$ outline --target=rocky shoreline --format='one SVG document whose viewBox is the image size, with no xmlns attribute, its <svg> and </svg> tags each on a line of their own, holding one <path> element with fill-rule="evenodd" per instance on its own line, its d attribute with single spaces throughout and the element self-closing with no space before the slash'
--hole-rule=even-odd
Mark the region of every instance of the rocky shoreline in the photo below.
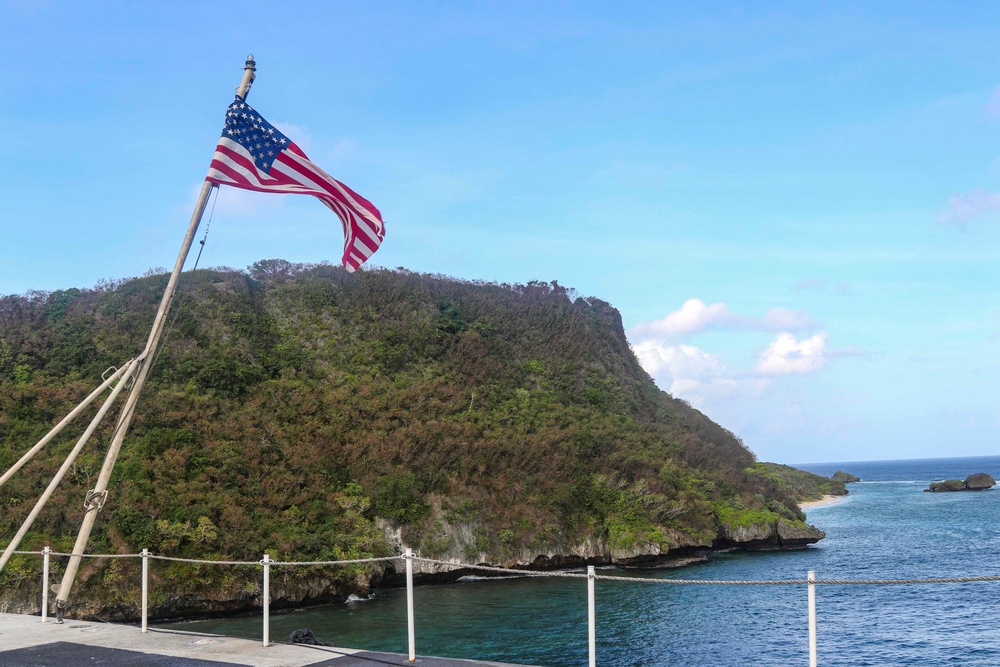
<svg viewBox="0 0 1000 667">
<path fill-rule="evenodd" d="M 673 543 L 670 549 L 655 543 L 637 543 L 630 549 L 612 549 L 603 538 L 570 545 L 557 545 L 541 552 L 524 549 L 504 556 L 482 553 L 471 559 L 463 556 L 463 540 L 456 539 L 447 553 L 435 557 L 436 563 L 414 562 L 414 584 L 421 585 L 450 583 L 469 575 L 504 577 L 504 572 L 489 572 L 465 566 L 473 565 L 518 570 L 551 571 L 583 568 L 590 565 L 650 569 L 672 569 L 708 562 L 712 554 L 740 549 L 751 551 L 778 551 L 803 549 L 825 537 L 825 533 L 812 526 L 781 520 L 773 523 L 732 526 L 720 525 L 717 538 L 709 540 L 698 540 L 679 533 L 671 536 Z M 276 611 L 343 602 L 351 595 L 365 597 L 377 586 L 397 587 L 405 585 L 405 570 L 400 562 L 378 562 L 373 568 L 344 579 L 319 570 L 303 572 L 272 567 L 270 592 L 271 608 Z M 150 588 L 161 591 L 151 599 L 149 615 L 152 620 L 185 620 L 257 613 L 262 602 L 259 575 L 246 572 L 242 584 L 225 591 L 173 595 L 161 592 L 170 582 L 154 580 Z M 67 614 L 67 618 L 83 619 L 93 617 L 116 622 L 136 622 L 140 620 L 139 585 L 132 574 L 114 603 L 86 601 L 84 591 Z M 14 589 L 0 593 L 0 612 L 30 614 L 41 614 L 37 582 L 26 582 Z M 385 524 L 383 528 L 398 555 L 408 550 L 398 531 Z"/>
</svg>

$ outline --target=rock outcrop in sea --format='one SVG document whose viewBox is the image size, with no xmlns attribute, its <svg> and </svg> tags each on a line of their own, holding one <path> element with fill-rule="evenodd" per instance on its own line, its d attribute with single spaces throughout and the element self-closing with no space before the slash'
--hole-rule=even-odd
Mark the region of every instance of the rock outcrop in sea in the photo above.
<svg viewBox="0 0 1000 667">
<path fill-rule="evenodd" d="M 931 483 L 930 487 L 924 491 L 926 492 L 978 491 L 985 490 L 992 488 L 996 483 L 995 479 L 988 473 L 975 473 L 967 477 L 965 481 L 954 479 Z"/>
<path fill-rule="evenodd" d="M 857 482 L 861 481 L 860 478 L 850 473 L 844 471 L 838 470 L 830 478 L 832 481 L 844 483 L 844 484 Z"/>
</svg>

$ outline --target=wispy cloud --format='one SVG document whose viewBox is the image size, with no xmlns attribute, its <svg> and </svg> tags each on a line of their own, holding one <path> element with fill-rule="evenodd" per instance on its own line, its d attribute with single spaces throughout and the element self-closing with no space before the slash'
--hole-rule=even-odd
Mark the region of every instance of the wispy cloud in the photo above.
<svg viewBox="0 0 1000 667">
<path fill-rule="evenodd" d="M 784 375 L 814 372 L 826 366 L 829 360 L 827 347 L 829 336 L 826 332 L 820 333 L 799 342 L 791 333 L 784 332 L 778 335 L 760 356 L 754 370 L 761 375 Z"/>
<path fill-rule="evenodd" d="M 278 195 L 271 193 L 262 193 L 225 186 L 220 186 L 209 202 L 206 212 L 206 217 L 210 214 L 222 216 L 245 217 L 280 211 L 284 206 L 287 195 Z M 193 208 L 203 185 L 199 185 L 191 190 L 191 199 L 187 211 Z"/>
<path fill-rule="evenodd" d="M 280 121 L 276 121 L 271 124 L 308 154 L 312 151 L 313 140 L 310 134 L 302 126 L 290 123 Z"/>
<path fill-rule="evenodd" d="M 1000 86 L 998 86 L 992 94 L 983 111 L 986 116 L 992 118 L 1000 118 Z"/>
<path fill-rule="evenodd" d="M 767 390 L 769 382 L 764 378 L 752 376 L 743 376 L 730 370 L 720 355 L 706 352 L 692 345 L 669 345 L 656 340 L 646 340 L 634 346 L 635 353 L 643 367 L 656 381 L 658 385 L 673 395 L 689 401 L 700 409 L 723 402 L 746 396 L 759 397 Z"/>
<path fill-rule="evenodd" d="M 993 193 L 978 189 L 962 194 L 956 195 L 951 197 L 946 207 L 939 216 L 940 221 L 960 227 L 966 226 L 969 221 L 981 217 L 1000 213 L 1000 193 Z"/>
<path fill-rule="evenodd" d="M 725 303 L 720 302 L 709 305 L 700 299 L 694 298 L 686 301 L 679 310 L 669 313 L 661 319 L 639 323 L 630 330 L 630 335 L 639 338 L 652 337 L 675 338 L 687 336 L 709 329 L 724 330 L 767 331 L 794 331 L 814 328 L 819 325 L 803 311 L 778 307 L 770 309 L 762 316 L 758 317 L 742 315 L 732 312 Z"/>
<path fill-rule="evenodd" d="M 805 279 L 793 285 L 792 290 L 797 292 L 810 291 L 822 291 L 826 289 L 829 281 L 825 278 L 817 277 Z"/>
<path fill-rule="evenodd" d="M 792 290 L 796 292 L 805 292 L 809 291 L 824 292 L 831 288 L 838 294 L 845 295 L 852 295 L 855 293 L 852 285 L 842 281 L 831 284 L 827 278 L 821 277 L 815 277 L 802 280 L 792 286 Z"/>
</svg>

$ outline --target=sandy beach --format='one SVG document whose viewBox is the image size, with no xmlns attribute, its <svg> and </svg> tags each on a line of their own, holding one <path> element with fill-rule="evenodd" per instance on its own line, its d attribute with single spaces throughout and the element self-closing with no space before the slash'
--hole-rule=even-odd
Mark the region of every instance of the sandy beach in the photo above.
<svg viewBox="0 0 1000 667">
<path fill-rule="evenodd" d="M 846 499 L 847 495 L 840 496 L 836 495 L 826 495 L 822 498 L 817 500 L 801 502 L 799 503 L 799 507 L 804 510 L 831 504 Z"/>
</svg>

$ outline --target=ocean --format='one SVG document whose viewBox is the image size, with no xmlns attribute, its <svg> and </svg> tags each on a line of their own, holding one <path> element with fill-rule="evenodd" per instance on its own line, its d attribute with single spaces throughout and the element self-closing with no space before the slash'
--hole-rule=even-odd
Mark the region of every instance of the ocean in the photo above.
<svg viewBox="0 0 1000 667">
<path fill-rule="evenodd" d="M 637 582 L 596 582 L 597 662 L 601 666 L 627 667 L 704 664 L 719 667 L 808 664 L 807 598 L 805 586 L 670 586 L 643 579 L 702 579 L 727 580 L 802 579 L 813 569 L 817 579 L 890 579 L 1000 575 L 1000 488 L 982 492 L 924 493 L 929 483 L 985 471 L 1000 479 L 1000 456 L 926 460 L 805 464 L 796 467 L 827 476 L 841 468 L 862 478 L 844 499 L 808 510 L 808 521 L 828 533 L 826 539 L 803 551 L 769 553 L 730 552 L 713 555 L 710 562 L 670 571 L 600 569 L 598 573 L 634 577 Z M 817 585 L 818 664 L 823 666 L 960 665 L 967 667 L 1000 666 L 1000 582 L 927 585 Z M 453 584 L 418 587 L 415 591 L 417 653 L 555 667 L 578 667 L 587 663 L 586 581 L 550 578 L 468 579 Z M 405 590 L 384 588 L 368 599 L 271 616 L 271 640 L 281 641 L 297 629 L 309 627 L 319 639 L 347 647 L 405 653 L 407 649 Z M 260 617 L 169 624 L 173 628 L 260 639 Z"/>
</svg>

